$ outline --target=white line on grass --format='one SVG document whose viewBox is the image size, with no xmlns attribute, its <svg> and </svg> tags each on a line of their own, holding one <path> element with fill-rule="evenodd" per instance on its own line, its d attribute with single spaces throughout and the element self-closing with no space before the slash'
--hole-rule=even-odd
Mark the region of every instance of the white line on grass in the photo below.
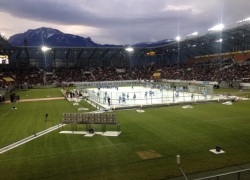
<svg viewBox="0 0 250 180">
<path fill-rule="evenodd" d="M 113 145 L 113 143 L 109 140 L 108 139 L 106 136 L 104 136 L 111 145 Z"/>
<path fill-rule="evenodd" d="M 0 154 L 1 154 L 12 149 L 21 145 L 28 142 L 41 136 L 46 134 L 59 128 L 67 124 L 60 124 L 55 126 L 54 126 L 47 129 L 43 131 L 36 133 L 35 134 L 20 140 L 16 142 L 4 147 L 0 149 Z"/>
<path fill-rule="evenodd" d="M 107 141 L 112 145 L 114 144 L 109 140 L 108 139 L 106 136 L 104 136 Z M 97 129 L 100 129 L 94 125 L 93 127 Z"/>
</svg>

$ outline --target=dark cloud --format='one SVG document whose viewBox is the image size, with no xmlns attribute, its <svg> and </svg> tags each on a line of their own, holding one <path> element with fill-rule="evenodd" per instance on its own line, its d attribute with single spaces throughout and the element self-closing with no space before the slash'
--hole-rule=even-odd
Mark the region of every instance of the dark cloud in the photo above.
<svg viewBox="0 0 250 180">
<path fill-rule="evenodd" d="M 43 23 L 50 23 L 58 25 L 74 25 L 98 28 L 102 30 L 105 37 L 116 38 L 115 42 L 126 43 L 130 42 L 132 43 L 144 41 L 160 40 L 168 38 L 174 38 L 179 34 L 183 37 L 195 31 L 199 31 L 201 34 L 205 34 L 207 30 L 216 24 L 222 22 L 226 24 L 233 24 L 237 21 L 248 17 L 248 1 L 244 0 L 235 2 L 235 0 L 211 0 L 207 1 L 195 0 L 189 0 L 185 1 L 177 0 L 159 0 L 155 1 L 149 0 L 99 0 L 0 0 L 0 11 L 10 14 L 15 17 L 27 19 Z M 101 38 L 101 34 L 94 35 L 96 39 Z"/>
</svg>

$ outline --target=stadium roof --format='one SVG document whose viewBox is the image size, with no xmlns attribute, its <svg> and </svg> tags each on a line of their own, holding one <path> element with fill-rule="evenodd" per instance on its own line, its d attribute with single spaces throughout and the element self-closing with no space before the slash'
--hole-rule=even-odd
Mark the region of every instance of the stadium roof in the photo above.
<svg viewBox="0 0 250 180">
<path fill-rule="evenodd" d="M 216 54 L 231 52 L 240 51 L 244 51 L 248 49 L 250 49 L 250 24 L 245 24 L 231 29 L 227 29 L 220 32 L 214 32 L 205 34 L 207 35 L 199 36 L 194 36 L 193 38 L 189 38 L 179 42 L 174 42 L 167 45 L 165 46 L 155 48 L 157 49 L 155 50 L 160 49 L 164 52 L 169 56 L 179 53 L 188 57 L 188 58 L 192 58 L 196 56 Z"/>
<path fill-rule="evenodd" d="M 179 57 L 180 61 L 184 63 L 188 60 L 194 58 L 198 56 L 216 54 L 240 51 L 243 52 L 250 49 L 250 24 L 248 23 L 218 32 L 211 32 L 201 36 L 196 36 L 187 38 L 178 42 L 173 42 L 166 45 L 151 48 L 145 47 L 133 47 L 134 51 L 132 52 L 127 52 L 125 49 L 128 47 L 108 47 L 104 48 L 92 47 L 50 47 L 51 49 L 44 53 L 41 49 L 41 47 L 11 47 L 5 39 L 1 37 L 0 40 L 0 47 L 2 52 L 6 50 L 10 57 L 10 61 L 17 60 L 28 60 L 35 59 L 39 61 L 39 59 L 44 59 L 45 53 L 47 59 L 62 59 L 68 62 L 72 61 L 77 62 L 91 63 L 91 61 L 98 61 L 100 65 L 103 61 L 107 61 L 110 63 L 115 60 L 124 61 L 122 60 L 130 59 L 134 60 L 137 59 L 142 60 L 149 57 L 147 54 L 149 52 L 153 52 L 150 58 L 155 59 L 160 58 L 164 63 L 168 62 L 172 62 Z"/>
</svg>

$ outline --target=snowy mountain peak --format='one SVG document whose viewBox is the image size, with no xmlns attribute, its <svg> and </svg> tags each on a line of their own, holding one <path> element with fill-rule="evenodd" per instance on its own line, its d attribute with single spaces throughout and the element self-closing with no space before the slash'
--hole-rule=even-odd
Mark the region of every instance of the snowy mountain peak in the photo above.
<svg viewBox="0 0 250 180">
<path fill-rule="evenodd" d="M 78 36 L 77 35 L 65 34 L 58 30 L 50 28 L 44 27 L 43 27 L 36 29 L 32 29 L 20 34 L 16 34 L 16 35 L 10 37 L 8 41 L 11 44 L 15 46 L 23 46 L 24 44 L 24 39 L 28 40 L 27 41 L 28 46 L 40 46 L 45 45 L 53 47 L 57 46 L 64 47 L 95 47 L 99 46 L 90 39 L 92 38 L 86 38 Z"/>
<path fill-rule="evenodd" d="M 112 45 L 108 44 L 102 45 L 96 43 L 92 41 L 90 37 L 85 38 L 77 35 L 67 34 L 60 31 L 56 29 L 45 27 L 40 27 L 42 28 L 35 29 L 31 29 L 23 33 L 17 34 L 10 37 L 8 41 L 11 45 L 16 46 L 23 46 L 27 44 L 27 46 L 42 46 L 44 45 L 52 47 L 122 47 L 125 45 Z M 165 39 L 160 41 L 154 42 L 143 42 L 135 44 L 129 46 L 136 47 L 155 47 L 164 45 L 169 43 L 173 41 L 172 39 Z M 24 39 L 26 39 L 26 41 L 28 43 L 24 43 Z"/>
</svg>

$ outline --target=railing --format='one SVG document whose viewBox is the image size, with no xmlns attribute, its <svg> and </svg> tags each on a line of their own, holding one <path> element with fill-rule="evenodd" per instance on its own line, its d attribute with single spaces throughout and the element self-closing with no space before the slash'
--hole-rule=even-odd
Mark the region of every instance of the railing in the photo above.
<svg viewBox="0 0 250 180">
<path fill-rule="evenodd" d="M 243 170 L 235 171 L 227 173 L 215 175 L 214 176 L 210 176 L 202 178 L 196 179 L 194 180 L 232 180 L 230 179 L 235 180 L 249 180 L 250 178 L 250 169 L 245 169 Z"/>
<path fill-rule="evenodd" d="M 33 88 L 38 88 L 36 89 L 45 88 L 54 88 L 59 86 L 55 84 L 53 85 L 33 85 Z"/>
<path fill-rule="evenodd" d="M 140 81 L 138 80 L 124 80 L 122 81 L 103 81 L 87 82 L 74 82 L 74 84 L 77 88 L 78 89 L 92 88 L 94 87 L 96 88 L 101 85 L 103 86 L 107 85 L 108 86 L 112 85 L 116 85 L 120 87 L 123 86 L 130 86 L 138 84 L 140 84 Z"/>
</svg>

